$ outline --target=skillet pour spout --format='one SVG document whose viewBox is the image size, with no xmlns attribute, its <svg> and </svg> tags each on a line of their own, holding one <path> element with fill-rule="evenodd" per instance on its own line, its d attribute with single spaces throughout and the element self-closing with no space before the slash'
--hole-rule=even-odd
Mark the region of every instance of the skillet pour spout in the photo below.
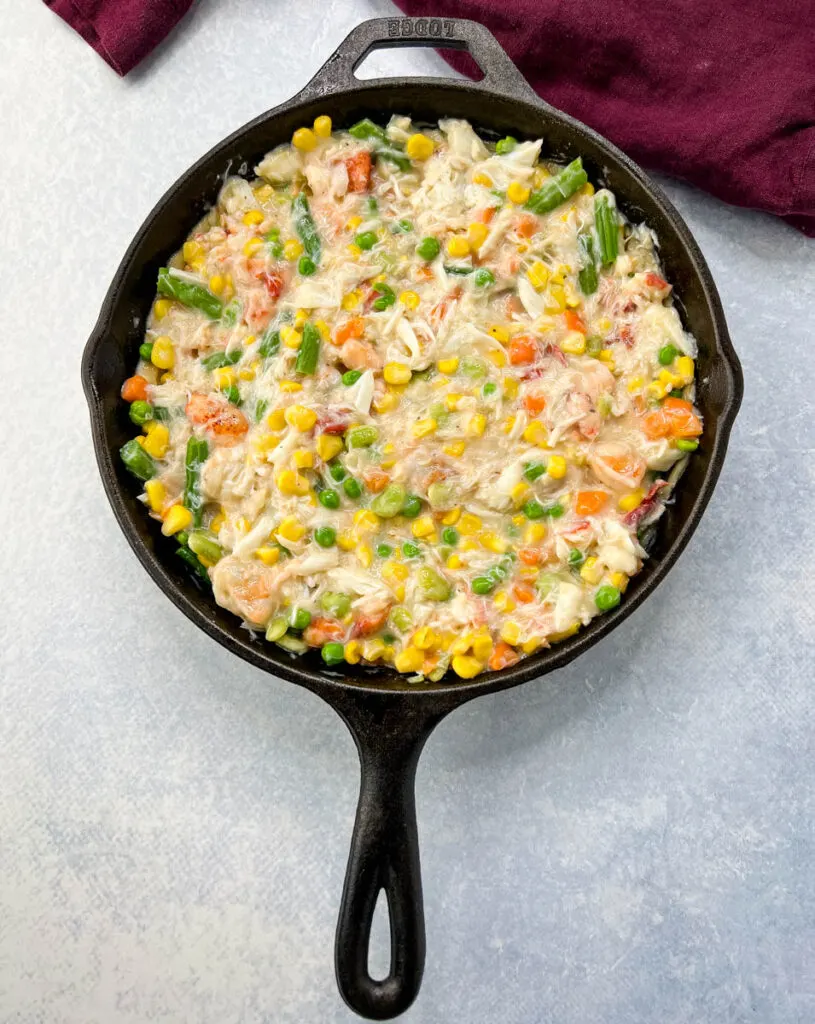
<svg viewBox="0 0 815 1024">
<path fill-rule="evenodd" d="M 178 179 L 142 224 L 116 273 L 83 356 L 82 373 L 98 467 L 113 513 L 138 559 L 167 596 L 206 634 L 252 665 L 317 693 L 339 713 L 354 736 L 361 762 L 361 788 L 337 929 L 335 964 L 339 990 L 350 1008 L 370 1019 L 389 1019 L 407 1010 L 419 991 L 424 966 L 425 938 L 414 794 L 415 771 L 421 751 L 434 726 L 455 707 L 477 696 L 520 684 L 567 664 L 615 628 L 651 594 L 677 560 L 699 522 L 718 479 L 742 393 L 742 375 L 711 274 L 686 225 L 662 191 L 631 160 L 596 133 L 538 98 L 486 28 L 472 21 L 443 18 L 379 18 L 358 25 L 299 94 L 225 138 Z M 154 530 L 138 499 L 138 489 L 119 461 L 118 450 L 131 436 L 131 424 L 118 391 L 134 362 L 154 294 L 157 273 L 214 201 L 226 173 L 243 164 L 252 167 L 262 156 L 320 114 L 330 114 L 336 126 L 348 126 L 363 117 L 386 121 L 392 113 L 409 114 L 416 121 L 435 122 L 444 117 L 467 118 L 484 137 L 543 138 L 544 153 L 565 162 L 580 154 L 592 181 L 600 181 L 615 192 L 620 209 L 634 222 L 644 221 L 659 236 L 661 261 L 674 286 L 684 325 L 699 341 L 697 402 L 706 423 L 702 442 L 660 523 L 647 563 L 631 584 L 622 603 L 574 636 L 507 669 L 459 681 L 446 677 L 438 683 L 411 684 L 392 669 L 346 665 L 342 671 L 329 670 L 313 652 L 296 659 L 280 648 L 256 640 L 195 581 L 174 553 L 174 543 Z M 397 46 L 449 47 L 469 51 L 484 73 L 481 82 L 428 78 L 357 80 L 353 71 L 374 49 Z M 371 979 L 367 966 L 371 924 L 379 891 L 386 893 L 390 919 L 391 957 L 388 977 Z"/>
</svg>

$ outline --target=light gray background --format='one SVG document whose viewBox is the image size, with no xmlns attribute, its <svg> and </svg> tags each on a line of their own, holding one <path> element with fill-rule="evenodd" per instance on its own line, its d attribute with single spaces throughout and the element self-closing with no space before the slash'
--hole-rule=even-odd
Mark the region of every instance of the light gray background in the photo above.
<svg viewBox="0 0 815 1024">
<path fill-rule="evenodd" d="M 154 201 L 190 163 L 225 134 L 298 89 L 359 19 L 393 10 L 388 3 L 202 2 L 159 53 L 123 82 L 41 3 L 3 0 L 0 47 L 2 386 L 0 441 L 0 551 L 3 579 L 0 625 L 0 1021 L 21 1024 L 350 1022 L 334 986 L 331 946 L 359 777 L 352 742 L 333 712 L 315 697 L 243 664 L 198 632 L 160 593 L 131 555 L 107 507 L 94 463 L 79 376 L 81 351 L 121 255 Z M 746 395 L 723 475 L 704 521 L 668 582 L 608 640 L 569 668 L 517 690 L 479 700 L 446 720 L 430 741 L 418 772 L 418 801 L 426 898 L 428 958 L 423 992 L 404 1019 L 412 1024 L 640 1024 L 790 1024 L 815 1020 L 812 751 L 813 556 L 815 243 L 768 217 L 729 208 L 695 191 L 665 182 L 710 262 L 745 370 Z M 440 57 L 415 53 L 375 55 L 368 69 L 447 72 Z"/>
</svg>

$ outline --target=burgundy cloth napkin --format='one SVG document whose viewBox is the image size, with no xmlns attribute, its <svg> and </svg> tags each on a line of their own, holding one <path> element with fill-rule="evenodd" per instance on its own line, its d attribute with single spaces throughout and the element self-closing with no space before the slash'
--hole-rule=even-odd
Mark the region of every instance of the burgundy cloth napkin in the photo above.
<svg viewBox="0 0 815 1024">
<path fill-rule="evenodd" d="M 451 16 L 475 19 L 490 28 L 537 93 L 547 101 L 599 131 L 644 166 L 682 178 L 732 204 L 760 209 L 782 217 L 805 234 L 815 237 L 815 2 L 808 0 L 559 0 L 396 0 L 408 16 Z M 449 50 L 442 53 L 457 69 L 468 72 L 468 56 Z"/>
<path fill-rule="evenodd" d="M 46 4 L 84 38 L 117 73 L 125 75 L 159 44 L 188 10 L 194 0 L 45 0 Z"/>
</svg>

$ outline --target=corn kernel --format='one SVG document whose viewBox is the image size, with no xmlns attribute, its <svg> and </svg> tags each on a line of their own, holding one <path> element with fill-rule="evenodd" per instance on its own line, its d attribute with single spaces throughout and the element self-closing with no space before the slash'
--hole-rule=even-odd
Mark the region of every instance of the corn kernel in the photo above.
<svg viewBox="0 0 815 1024">
<path fill-rule="evenodd" d="M 510 612 L 516 608 L 516 604 L 509 596 L 506 591 L 499 591 L 493 599 L 493 605 L 500 611 L 504 613 Z"/>
<path fill-rule="evenodd" d="M 519 205 L 523 204 L 528 200 L 530 193 L 530 188 L 517 181 L 512 181 L 507 189 L 507 198 L 513 203 Z"/>
<path fill-rule="evenodd" d="M 164 318 L 170 310 L 172 304 L 169 299 L 157 299 L 153 306 L 153 312 L 157 320 L 160 320 Z"/>
<path fill-rule="evenodd" d="M 211 531 L 217 535 L 221 530 L 226 520 L 226 517 L 223 511 L 219 511 L 212 520 L 209 527 Z"/>
<path fill-rule="evenodd" d="M 373 552 L 369 544 L 362 543 L 357 546 L 355 554 L 360 564 L 363 568 L 370 568 L 373 560 Z"/>
<path fill-rule="evenodd" d="M 507 366 L 508 360 L 506 353 L 501 349 L 491 349 L 486 353 L 487 357 L 497 368 L 501 369 Z"/>
<path fill-rule="evenodd" d="M 479 674 L 483 670 L 484 666 L 477 658 L 461 654 L 454 656 L 452 660 L 452 665 L 453 669 L 459 677 L 467 679 L 472 678 Z"/>
<path fill-rule="evenodd" d="M 567 471 L 567 463 L 563 456 L 555 454 L 550 457 L 547 462 L 547 474 L 553 479 L 563 479 Z"/>
<path fill-rule="evenodd" d="M 584 355 L 586 348 L 586 337 L 582 332 L 576 331 L 570 331 L 560 345 L 561 351 L 574 355 Z"/>
<path fill-rule="evenodd" d="M 324 462 L 328 462 L 339 454 L 343 449 L 343 443 L 341 439 L 335 435 L 326 434 L 322 434 L 317 438 L 316 445 L 317 454 Z"/>
<path fill-rule="evenodd" d="M 362 254 L 362 249 L 353 242 L 346 247 L 348 252 L 353 258 L 359 258 Z"/>
<path fill-rule="evenodd" d="M 486 417 L 480 413 L 476 413 L 471 415 L 467 423 L 466 431 L 469 436 L 479 437 L 483 435 L 486 427 Z"/>
<path fill-rule="evenodd" d="M 566 307 L 566 294 L 561 284 L 550 285 L 549 294 L 551 302 L 544 307 L 546 314 L 554 314 L 562 312 Z"/>
<path fill-rule="evenodd" d="M 390 560 L 385 562 L 382 568 L 382 577 L 388 582 L 394 584 L 399 582 L 403 582 L 409 577 L 409 570 L 407 566 L 394 560 Z"/>
<path fill-rule="evenodd" d="M 493 641 L 489 633 L 484 632 L 474 633 L 471 640 L 471 644 L 473 656 L 482 662 L 486 662 L 492 653 L 493 649 Z"/>
<path fill-rule="evenodd" d="M 166 491 L 164 485 L 158 480 L 152 479 L 145 482 L 145 491 L 147 498 L 147 504 L 152 512 L 157 513 L 161 512 L 165 501 Z"/>
<path fill-rule="evenodd" d="M 243 247 L 243 254 L 248 258 L 253 256 L 256 252 L 262 248 L 264 244 L 262 239 L 255 237 L 248 240 Z"/>
<path fill-rule="evenodd" d="M 409 646 L 404 649 L 395 655 L 393 664 L 397 671 L 403 673 L 410 673 L 419 671 L 423 665 L 425 656 L 422 650 L 415 647 Z"/>
<path fill-rule="evenodd" d="M 253 188 L 252 190 L 256 200 L 261 203 L 265 203 L 269 201 L 274 194 L 274 190 L 270 184 L 263 184 Z"/>
<path fill-rule="evenodd" d="M 603 362 L 609 364 L 614 364 L 614 353 L 612 349 L 605 348 L 600 351 L 598 355 L 598 359 Z"/>
<path fill-rule="evenodd" d="M 151 353 L 150 360 L 154 366 L 165 371 L 173 368 L 175 361 L 175 355 L 172 340 L 167 336 L 160 336 L 154 343 Z"/>
<path fill-rule="evenodd" d="M 624 572 L 616 572 L 611 574 L 609 581 L 613 586 L 622 592 L 624 592 L 628 584 L 629 578 Z"/>
<path fill-rule="evenodd" d="M 472 536 L 482 529 L 482 520 L 477 515 L 470 513 L 464 513 L 460 518 L 458 522 L 458 528 L 460 533 L 465 536 Z"/>
<path fill-rule="evenodd" d="M 404 364 L 396 362 L 390 362 L 385 365 L 383 371 L 383 377 L 388 384 L 399 385 L 404 385 L 410 382 L 412 376 L 412 372 L 409 367 Z"/>
<path fill-rule="evenodd" d="M 361 659 L 362 653 L 362 646 L 358 640 L 351 640 L 344 645 L 344 655 L 345 661 L 349 664 L 358 664 Z"/>
<path fill-rule="evenodd" d="M 460 550 L 465 551 L 470 551 L 477 550 L 479 546 L 476 540 L 471 536 L 465 536 L 460 542 Z"/>
<path fill-rule="evenodd" d="M 472 641 L 472 634 L 464 634 L 454 637 L 449 649 L 452 655 L 459 655 L 466 654 L 470 649 Z"/>
<path fill-rule="evenodd" d="M 425 515 L 415 520 L 412 525 L 412 532 L 415 538 L 423 538 L 428 536 L 433 533 L 435 529 L 433 519 L 429 516 Z"/>
<path fill-rule="evenodd" d="M 406 143 L 405 150 L 410 159 L 421 161 L 427 160 L 434 153 L 435 145 L 432 139 L 421 133 L 412 134 Z"/>
<path fill-rule="evenodd" d="M 256 549 L 255 555 L 265 566 L 272 566 L 276 564 L 280 557 L 280 549 L 277 547 L 266 546 Z"/>
<path fill-rule="evenodd" d="M 302 342 L 302 333 L 290 325 L 284 325 L 280 331 L 280 336 L 283 343 L 287 348 L 295 350 L 299 348 Z"/>
<path fill-rule="evenodd" d="M 377 529 L 380 524 L 380 519 L 371 509 L 359 509 L 354 513 L 353 520 L 355 526 L 361 531 L 369 532 Z"/>
<path fill-rule="evenodd" d="M 530 489 L 528 485 L 522 481 L 520 481 L 512 488 L 511 495 L 512 500 L 516 507 L 519 507 L 526 499 L 530 491 Z"/>
<path fill-rule="evenodd" d="M 516 622 L 508 621 L 503 624 L 500 635 L 502 640 L 508 644 L 515 646 L 518 644 L 520 637 L 520 628 Z"/>
<path fill-rule="evenodd" d="M 459 521 L 461 514 L 461 506 L 457 506 L 447 512 L 442 517 L 442 524 L 446 526 L 455 525 Z"/>
<path fill-rule="evenodd" d="M 454 258 L 462 258 L 467 256 L 470 252 L 470 245 L 466 238 L 462 236 L 454 236 L 447 242 L 447 251 L 450 256 Z"/>
<path fill-rule="evenodd" d="M 355 549 L 357 542 L 355 535 L 349 531 L 343 531 L 337 535 L 337 543 L 340 548 L 345 551 L 351 551 Z"/>
<path fill-rule="evenodd" d="M 304 449 L 294 450 L 292 457 L 292 461 L 296 469 L 308 469 L 313 468 L 314 460 L 312 452 Z"/>
<path fill-rule="evenodd" d="M 361 300 L 361 293 L 357 290 L 353 290 L 345 295 L 342 300 L 342 308 L 347 311 L 355 309 L 359 304 Z"/>
<path fill-rule="evenodd" d="M 637 508 L 643 501 L 645 493 L 642 489 L 638 489 L 620 497 L 618 501 L 618 506 L 620 510 L 626 513 L 630 512 Z"/>
<path fill-rule="evenodd" d="M 537 637 L 531 637 L 520 646 L 524 654 L 529 655 L 533 653 L 540 647 L 541 639 Z"/>
<path fill-rule="evenodd" d="M 519 383 L 517 379 L 513 377 L 505 377 L 503 383 L 503 392 L 506 397 L 511 400 L 517 397 L 519 389 Z"/>
<path fill-rule="evenodd" d="M 204 257 L 205 253 L 203 246 L 197 241 L 190 240 L 184 243 L 182 250 L 182 254 L 185 261 L 189 263 Z"/>
<path fill-rule="evenodd" d="M 437 423 L 435 419 L 431 418 L 425 418 L 416 422 L 413 427 L 413 436 L 417 438 L 422 438 L 431 434 L 434 433 L 437 428 Z"/>
<path fill-rule="evenodd" d="M 687 356 L 680 356 L 676 361 L 676 371 L 681 380 L 682 384 L 688 384 L 692 382 L 694 375 L 694 363 L 693 359 Z"/>
<path fill-rule="evenodd" d="M 254 226 L 260 224 L 264 219 L 264 215 L 261 211 L 254 209 L 246 212 L 243 216 L 242 221 L 245 226 Z"/>
<path fill-rule="evenodd" d="M 646 389 L 647 396 L 660 400 L 664 398 L 670 388 L 668 386 L 657 381 L 650 382 Z"/>
<path fill-rule="evenodd" d="M 220 390 L 225 390 L 236 384 L 237 379 L 237 375 L 235 371 L 232 367 L 220 367 L 213 370 L 213 375 L 216 387 Z"/>
<path fill-rule="evenodd" d="M 464 563 L 460 556 L 453 554 L 447 559 L 446 566 L 448 569 L 455 570 L 461 569 L 464 565 Z"/>
<path fill-rule="evenodd" d="M 388 392 L 373 401 L 373 406 L 375 411 L 381 414 L 391 411 L 399 405 L 399 394 L 392 392 Z"/>
<path fill-rule="evenodd" d="M 548 432 L 542 423 L 538 420 L 533 420 L 524 428 L 523 435 L 524 440 L 528 443 L 535 445 L 546 448 L 548 439 Z"/>
<path fill-rule="evenodd" d="M 533 546 L 542 542 L 546 535 L 546 528 L 544 524 L 535 522 L 536 523 L 530 523 L 525 527 L 524 534 L 524 543 L 529 546 Z"/>
<path fill-rule="evenodd" d="M 143 442 L 143 447 L 153 458 L 160 459 L 164 458 L 169 447 L 170 436 L 168 428 L 162 423 L 153 422 L 150 426 L 146 437 Z"/>
<path fill-rule="evenodd" d="M 540 290 L 544 288 L 548 282 L 550 274 L 549 268 L 541 261 L 536 261 L 532 266 L 527 273 L 528 280 L 536 290 Z"/>
<path fill-rule="evenodd" d="M 451 357 L 437 361 L 437 367 L 440 373 L 451 375 L 457 371 L 459 364 L 459 357 Z"/>
<path fill-rule="evenodd" d="M 486 549 L 497 554 L 502 554 L 506 552 L 508 546 L 506 541 L 493 531 L 484 531 L 479 538 L 481 545 Z"/>
<path fill-rule="evenodd" d="M 543 183 L 551 176 L 547 168 L 539 165 L 535 170 L 533 178 L 533 183 L 536 188 L 540 188 Z"/>
<path fill-rule="evenodd" d="M 640 376 L 635 376 L 630 378 L 626 386 L 629 393 L 634 393 L 641 390 L 644 385 L 644 379 Z"/>
<path fill-rule="evenodd" d="M 505 345 L 509 340 L 509 333 L 507 329 L 499 325 L 494 325 L 489 328 L 489 334 L 496 340 Z"/>
<path fill-rule="evenodd" d="M 320 115 L 313 121 L 313 130 L 316 136 L 320 138 L 329 138 L 332 132 L 332 119 L 326 115 Z"/>
<path fill-rule="evenodd" d="M 473 175 L 472 180 L 474 184 L 480 185 L 484 187 L 491 188 L 493 185 L 493 180 L 486 174 L 482 172 L 478 172 Z"/>
<path fill-rule="evenodd" d="M 276 481 L 279 490 L 284 494 L 288 495 L 305 496 L 309 490 L 309 484 L 307 479 L 300 474 L 293 470 L 282 470 L 277 474 Z"/>
<path fill-rule="evenodd" d="M 287 261 L 291 262 L 299 258 L 303 252 L 303 247 L 301 242 L 295 239 L 291 239 L 284 243 L 283 252 L 284 257 Z"/>
<path fill-rule="evenodd" d="M 354 232 L 358 229 L 362 222 L 362 217 L 358 216 L 353 216 L 348 219 L 345 226 L 348 231 Z"/>
<path fill-rule="evenodd" d="M 581 578 L 592 585 L 600 582 L 603 573 L 602 566 L 598 564 L 598 559 L 593 556 L 587 558 L 580 570 Z"/>
<path fill-rule="evenodd" d="M 417 630 L 411 638 L 411 645 L 421 651 L 431 650 L 438 646 L 441 638 L 429 627 L 425 626 Z"/>
<path fill-rule="evenodd" d="M 175 504 L 168 509 L 164 515 L 163 519 L 162 532 L 165 536 L 171 536 L 183 530 L 187 530 L 192 524 L 193 517 L 191 512 L 181 504 Z"/>
<path fill-rule="evenodd" d="M 454 458 L 460 458 L 464 453 L 466 446 L 465 441 L 455 441 L 443 446 L 443 453 Z"/>
<path fill-rule="evenodd" d="M 288 516 L 283 519 L 275 532 L 280 537 L 291 542 L 297 542 L 305 535 L 306 529 L 295 516 Z"/>
<path fill-rule="evenodd" d="M 292 145 L 302 152 L 309 152 L 315 149 L 317 145 L 317 137 L 311 129 L 303 127 L 298 129 L 293 133 L 292 140 Z"/>
<path fill-rule="evenodd" d="M 306 432 L 312 429 L 316 423 L 318 418 L 317 413 L 313 410 L 301 405 L 291 405 L 285 411 L 285 419 L 288 424 L 301 432 Z"/>
</svg>

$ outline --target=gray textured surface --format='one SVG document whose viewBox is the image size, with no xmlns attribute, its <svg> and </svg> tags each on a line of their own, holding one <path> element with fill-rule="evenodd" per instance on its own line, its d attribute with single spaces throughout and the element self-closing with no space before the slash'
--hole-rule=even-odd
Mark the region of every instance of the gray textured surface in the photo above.
<svg viewBox="0 0 815 1024">
<path fill-rule="evenodd" d="M 124 83 L 41 4 L 6 1 L 0 47 L 0 158 L 5 186 L 0 224 L 4 367 L 0 443 L 3 609 L 0 625 L 0 1020 L 25 1024 L 103 1024 L 351 1021 L 334 988 L 331 945 L 358 782 L 353 744 L 332 712 L 312 696 L 242 664 L 197 632 L 153 585 L 129 552 L 107 508 L 93 461 L 79 379 L 79 354 L 125 246 L 156 198 L 192 160 L 230 130 L 297 89 L 358 19 L 391 9 L 384 3 L 201 2 L 174 38 Z M 428 745 L 417 779 L 429 953 L 423 990 L 406 1022 L 591 1024 L 790 1024 L 815 1020 L 812 772 L 815 434 L 810 353 L 815 299 L 815 244 L 763 216 L 730 209 L 684 187 L 668 186 L 710 261 L 745 369 L 746 395 L 725 471 L 702 525 L 666 584 L 612 637 L 570 668 L 517 690 L 481 700 L 445 720 Z M 372 69 L 443 68 L 439 58 L 427 54 L 373 57 Z"/>
</svg>

